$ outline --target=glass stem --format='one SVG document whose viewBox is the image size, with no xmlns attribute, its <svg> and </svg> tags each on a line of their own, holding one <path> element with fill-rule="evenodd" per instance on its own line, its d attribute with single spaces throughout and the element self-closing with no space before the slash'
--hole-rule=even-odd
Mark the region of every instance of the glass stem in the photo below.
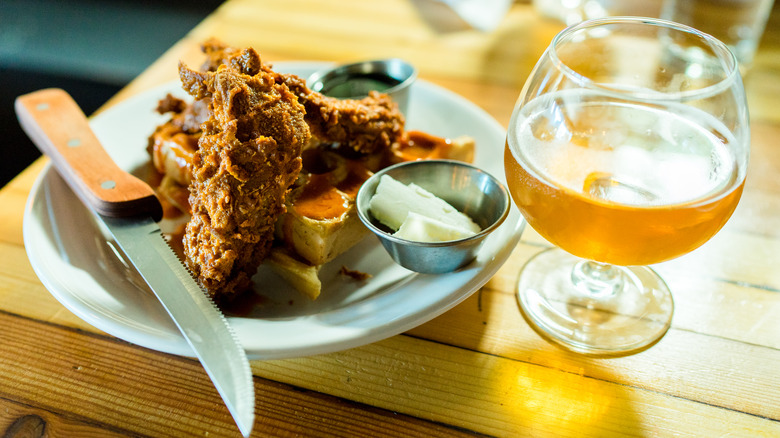
<svg viewBox="0 0 780 438">
<path fill-rule="evenodd" d="M 572 270 L 571 279 L 575 286 L 586 296 L 596 300 L 603 300 L 615 295 L 621 288 L 623 284 L 623 280 L 620 269 L 612 265 L 593 261 L 584 260 L 577 263 Z"/>
</svg>

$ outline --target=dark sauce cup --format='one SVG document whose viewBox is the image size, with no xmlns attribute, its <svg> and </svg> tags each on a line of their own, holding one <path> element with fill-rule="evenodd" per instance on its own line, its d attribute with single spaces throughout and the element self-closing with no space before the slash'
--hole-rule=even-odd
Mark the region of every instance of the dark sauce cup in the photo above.
<svg viewBox="0 0 780 438">
<path fill-rule="evenodd" d="M 367 96 L 373 90 L 388 94 L 398 105 L 401 112 L 406 116 L 408 108 L 410 86 L 416 80 L 417 72 L 413 66 L 405 61 L 395 58 L 381 60 L 367 61 L 343 65 L 316 72 L 308 78 L 307 84 L 310 89 L 328 96 L 345 99 L 360 99 Z"/>
</svg>

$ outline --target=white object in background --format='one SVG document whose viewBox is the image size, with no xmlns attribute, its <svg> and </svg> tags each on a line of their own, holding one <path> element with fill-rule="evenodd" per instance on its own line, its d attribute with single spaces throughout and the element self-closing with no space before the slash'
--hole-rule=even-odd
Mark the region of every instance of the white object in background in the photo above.
<svg viewBox="0 0 780 438">
<path fill-rule="evenodd" d="M 663 0 L 533 0 L 534 7 L 541 15 L 559 20 L 567 25 L 572 25 L 585 20 L 610 16 L 626 15 L 631 16 L 658 17 L 660 13 Z"/>
<path fill-rule="evenodd" d="M 447 5 L 465 21 L 475 28 L 482 31 L 487 32 L 494 30 L 506 14 L 511 4 L 511 0 L 439 0 Z"/>
</svg>

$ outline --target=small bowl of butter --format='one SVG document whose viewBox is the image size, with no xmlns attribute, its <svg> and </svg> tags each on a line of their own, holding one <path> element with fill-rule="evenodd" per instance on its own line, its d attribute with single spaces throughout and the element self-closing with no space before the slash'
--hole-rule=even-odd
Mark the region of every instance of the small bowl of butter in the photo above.
<svg viewBox="0 0 780 438">
<path fill-rule="evenodd" d="M 504 185 L 490 174 L 470 164 L 451 160 L 419 160 L 397 164 L 377 172 L 362 185 L 357 195 L 357 210 L 360 219 L 377 237 L 395 262 L 406 268 L 420 273 L 439 274 L 455 271 L 473 261 L 487 236 L 501 225 L 508 215 L 510 207 L 510 198 Z"/>
</svg>

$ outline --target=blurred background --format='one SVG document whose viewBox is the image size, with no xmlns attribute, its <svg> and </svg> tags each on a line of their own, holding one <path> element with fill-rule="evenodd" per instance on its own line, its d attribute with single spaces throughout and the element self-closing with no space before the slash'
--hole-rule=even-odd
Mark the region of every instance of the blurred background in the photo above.
<svg viewBox="0 0 780 438">
<path fill-rule="evenodd" d="M 0 11 L 0 131 L 4 135 L 0 144 L 0 188 L 39 156 L 38 151 L 19 127 L 13 107 L 14 97 L 42 88 L 55 87 L 67 89 L 88 116 L 155 60 L 168 48 L 181 38 L 219 5 L 221 1 L 213 0 L 2 0 Z"/>
</svg>

